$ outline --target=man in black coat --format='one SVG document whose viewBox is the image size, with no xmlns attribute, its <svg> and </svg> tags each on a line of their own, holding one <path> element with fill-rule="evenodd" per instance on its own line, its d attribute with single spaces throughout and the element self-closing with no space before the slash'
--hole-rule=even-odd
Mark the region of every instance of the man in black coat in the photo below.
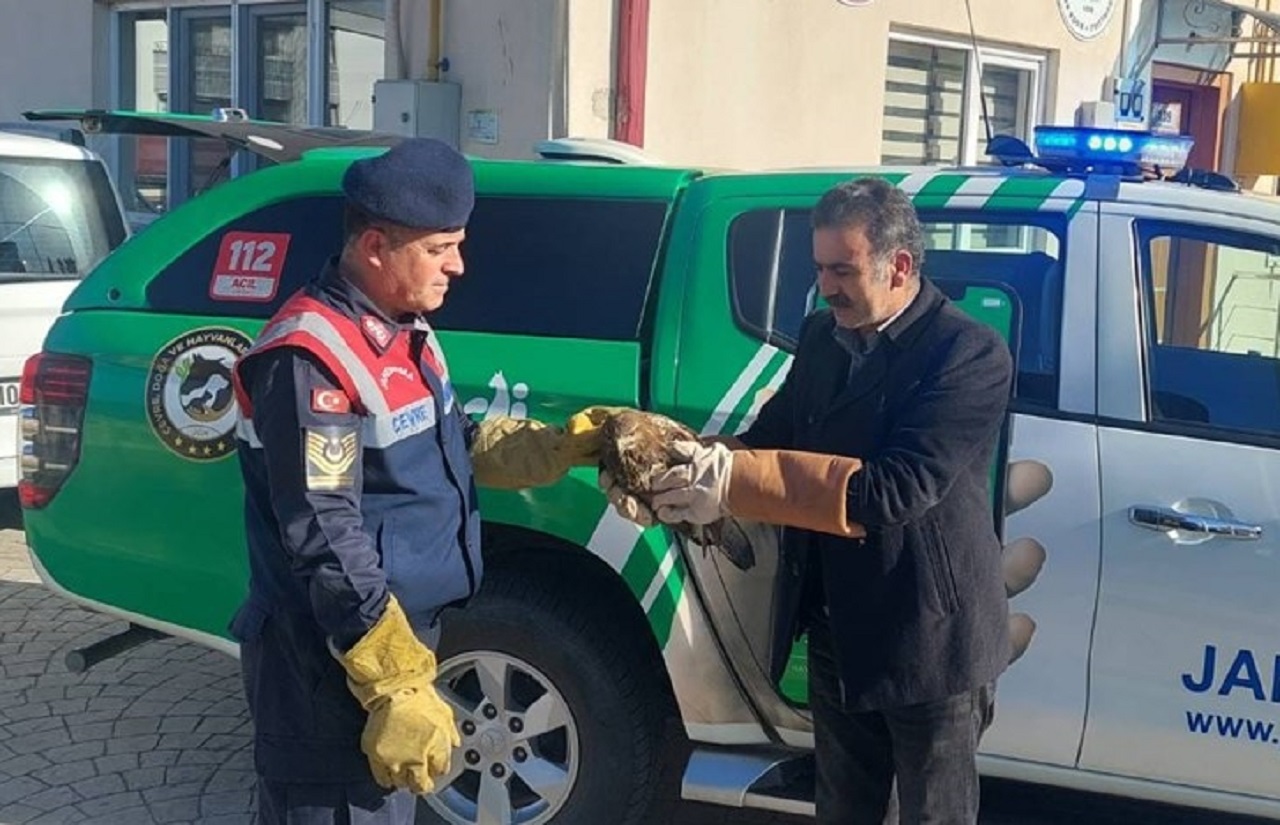
<svg viewBox="0 0 1280 825">
<path fill-rule="evenodd" d="M 680 444 L 686 460 L 655 482 L 654 511 L 661 522 L 708 523 L 726 515 L 787 526 L 786 553 L 807 560 L 799 620 L 809 633 L 810 701 L 815 727 L 818 821 L 832 825 L 877 825 L 885 819 L 895 778 L 901 823 L 976 823 L 978 812 L 977 742 L 992 719 L 994 683 L 1010 659 L 1007 599 L 989 489 L 990 470 L 1010 395 L 1013 359 L 995 330 L 968 317 L 919 272 L 924 255 L 921 227 L 908 196 L 880 179 L 862 179 L 837 185 L 823 196 L 812 215 L 817 286 L 829 307 L 807 319 L 790 375 L 739 441 Z"/>
</svg>

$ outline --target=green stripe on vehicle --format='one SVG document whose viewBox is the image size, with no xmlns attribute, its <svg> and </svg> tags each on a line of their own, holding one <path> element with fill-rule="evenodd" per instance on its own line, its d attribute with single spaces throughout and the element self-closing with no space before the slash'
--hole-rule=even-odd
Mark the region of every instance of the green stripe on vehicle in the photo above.
<svg viewBox="0 0 1280 825">
<path fill-rule="evenodd" d="M 955 208 L 963 206 L 973 206 L 975 200 L 978 208 L 982 207 L 1003 182 L 1004 178 L 993 174 L 972 176 L 966 179 L 944 206 Z"/>
<path fill-rule="evenodd" d="M 667 576 L 646 615 L 661 649 L 665 647 L 669 639 L 678 605 L 683 594 L 687 570 L 683 558 L 679 552 L 673 552 L 673 562 L 671 574 Z"/>
<path fill-rule="evenodd" d="M 1061 181 L 1061 178 L 1043 177 L 1010 177 L 1003 182 L 985 206 L 990 209 L 1018 209 L 1037 208 L 1048 199 Z"/>
<path fill-rule="evenodd" d="M 674 571 L 675 561 L 680 555 L 680 546 L 675 536 L 671 534 L 671 540 L 664 551 L 658 571 L 640 601 L 641 609 L 647 613 L 659 595 L 665 587 L 668 579 L 675 575 Z"/>
<path fill-rule="evenodd" d="M 620 573 L 630 590 L 641 603 L 660 578 L 658 589 L 645 613 L 660 648 L 664 648 L 670 637 L 677 605 L 683 593 L 687 568 L 670 532 L 665 529 L 652 528 L 643 532 L 633 546 Z M 780 370 L 789 364 L 791 356 L 768 344 L 762 344 L 741 371 L 735 375 L 700 431 L 702 435 L 715 435 L 732 432 L 756 406 L 758 391 L 769 385 Z M 668 570 L 663 570 L 663 564 L 670 554 L 671 562 Z"/>
<path fill-rule="evenodd" d="M 715 435 L 725 431 L 725 426 L 742 400 L 752 396 L 754 386 L 769 364 L 777 350 L 769 344 L 763 344 L 740 373 L 736 377 L 719 401 L 708 420 L 700 430 L 700 435 Z"/>
<path fill-rule="evenodd" d="M 1072 217 L 1083 205 L 1085 201 L 1084 197 L 1086 186 L 1083 180 L 1073 178 L 1061 182 L 1052 195 L 1052 200 L 1064 199 L 1071 199 L 1071 203 L 1067 206 L 1066 213 L 1068 218 Z M 1042 205 L 1042 210 L 1047 205 Z"/>
<path fill-rule="evenodd" d="M 879 177 L 895 187 L 899 186 L 908 176 L 906 173 L 888 173 L 884 174 L 874 174 L 871 176 Z"/>
<path fill-rule="evenodd" d="M 669 546 L 666 528 L 654 528 L 646 531 L 639 536 L 631 551 L 621 574 L 628 587 L 638 601 L 646 594 L 658 572 Z"/>
<path fill-rule="evenodd" d="M 789 364 L 791 356 L 782 350 L 775 350 L 769 362 L 752 383 L 750 389 L 745 393 L 736 406 L 732 415 L 727 421 L 720 434 L 736 434 L 746 428 L 742 426 L 749 416 L 753 418 L 762 403 L 759 397 L 760 392 L 774 383 L 774 377 Z"/>
<path fill-rule="evenodd" d="M 963 175 L 949 174 L 951 175 L 937 175 L 930 179 L 913 198 L 913 202 L 916 207 L 925 209 L 938 208 L 945 206 L 947 202 L 961 187 L 969 178 Z"/>
</svg>

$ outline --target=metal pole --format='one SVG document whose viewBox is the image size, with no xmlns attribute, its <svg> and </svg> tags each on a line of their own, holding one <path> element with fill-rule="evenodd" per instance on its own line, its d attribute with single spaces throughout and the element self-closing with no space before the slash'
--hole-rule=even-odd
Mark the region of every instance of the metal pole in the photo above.
<svg viewBox="0 0 1280 825">
<path fill-rule="evenodd" d="M 307 100 L 306 123 L 318 126 L 326 126 L 329 100 L 329 48 L 328 6 L 323 0 L 308 0 L 305 12 L 308 45 L 306 62 L 307 82 Z"/>
<path fill-rule="evenodd" d="M 1169 38 L 1161 39 L 1159 44 L 1180 45 L 1195 45 L 1199 44 L 1214 45 L 1219 45 L 1243 43 L 1250 44 L 1275 44 L 1280 41 L 1275 37 L 1201 37 Z"/>
<path fill-rule="evenodd" d="M 1128 48 L 1128 44 L 1131 33 L 1130 30 L 1130 9 L 1131 0 L 1124 0 L 1122 7 L 1122 37 L 1120 46 L 1119 61 L 1120 75 L 1123 77 L 1129 75 L 1129 67 L 1127 63 Z"/>
</svg>

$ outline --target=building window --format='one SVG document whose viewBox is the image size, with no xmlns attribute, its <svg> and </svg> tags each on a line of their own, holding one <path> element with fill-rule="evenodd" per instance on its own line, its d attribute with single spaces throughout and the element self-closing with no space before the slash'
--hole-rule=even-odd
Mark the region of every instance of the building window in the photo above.
<svg viewBox="0 0 1280 825">
<path fill-rule="evenodd" d="M 208 115 L 215 109 L 236 106 L 236 91 L 233 84 L 233 24 L 228 7 L 212 7 L 174 11 L 175 31 L 171 32 L 170 63 L 171 112 Z M 189 198 L 225 179 L 227 174 L 227 150 L 221 141 L 210 139 L 170 141 L 169 197 L 172 204 Z"/>
<path fill-rule="evenodd" d="M 936 41 L 896 34 L 889 41 L 881 157 L 884 164 L 929 165 L 972 165 L 991 162 L 986 156 L 986 124 L 983 118 L 981 93 L 985 101 L 993 134 L 1010 134 L 1028 141 L 1039 114 L 1044 59 L 1040 56 L 981 48 L 981 61 L 975 60 L 972 47 L 959 42 Z"/>
<path fill-rule="evenodd" d="M 119 25 L 119 67 L 120 85 L 116 92 L 116 107 L 124 110 L 169 111 L 169 26 L 163 10 L 121 14 Z M 166 138 L 157 136 L 124 136 L 117 138 L 115 179 L 132 224 L 138 227 L 167 208 L 168 150 Z"/>
<path fill-rule="evenodd" d="M 266 120 L 301 125 L 308 124 L 307 88 L 309 68 L 306 6 L 269 4 L 247 9 L 246 35 L 251 44 L 249 54 L 251 58 L 241 105 L 253 117 Z"/>
<path fill-rule="evenodd" d="M 231 40 L 231 22 L 229 18 L 212 17 L 192 21 L 190 31 L 190 53 L 193 66 L 191 99 L 189 103 L 193 113 L 206 113 L 216 107 L 229 105 L 232 97 Z"/>
<path fill-rule="evenodd" d="M 175 5 L 156 1 L 154 7 L 116 13 L 117 51 L 115 57 L 120 81 L 113 96 L 119 109 L 208 115 L 216 107 L 243 108 L 250 117 L 294 124 L 372 129 L 372 85 L 384 74 L 385 0 L 299 0 L 280 2 Z M 259 168 L 261 160 L 239 157 L 228 165 L 226 148 L 220 141 L 149 137 L 118 137 L 115 170 L 134 227 L 229 176 Z"/>
<path fill-rule="evenodd" d="M 324 124 L 358 129 L 373 129 L 372 99 L 374 82 L 382 77 L 384 72 L 385 0 L 332 0 L 328 7 L 327 58 L 328 68 L 327 101 Z"/>
</svg>

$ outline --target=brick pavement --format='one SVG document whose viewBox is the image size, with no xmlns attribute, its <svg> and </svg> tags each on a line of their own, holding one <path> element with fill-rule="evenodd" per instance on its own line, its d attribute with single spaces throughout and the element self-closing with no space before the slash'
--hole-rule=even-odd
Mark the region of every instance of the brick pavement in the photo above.
<svg viewBox="0 0 1280 825">
<path fill-rule="evenodd" d="M 64 664 L 65 653 L 124 629 L 126 624 L 77 607 L 44 589 L 32 568 L 20 528 L 11 502 L 0 498 L 0 825 L 199 823 L 203 825 L 250 824 L 255 805 L 250 740 L 252 727 L 242 700 L 237 662 L 222 654 L 172 639 L 153 641 L 98 664 L 82 675 L 68 672 Z M 801 820 L 685 803 L 678 805 L 672 825 L 780 825 Z M 671 769 L 670 790 L 678 787 L 678 771 Z"/>
<path fill-rule="evenodd" d="M 126 625 L 78 608 L 41 587 L 29 563 L 20 532 L 0 529 L 0 825 L 78 823 L 145 825 L 152 823 L 248 823 L 253 808 L 250 724 L 239 690 L 237 664 L 224 655 L 172 640 L 154 641 L 98 665 L 83 674 L 68 673 L 62 661 L 66 651 L 123 629 Z"/>
</svg>

